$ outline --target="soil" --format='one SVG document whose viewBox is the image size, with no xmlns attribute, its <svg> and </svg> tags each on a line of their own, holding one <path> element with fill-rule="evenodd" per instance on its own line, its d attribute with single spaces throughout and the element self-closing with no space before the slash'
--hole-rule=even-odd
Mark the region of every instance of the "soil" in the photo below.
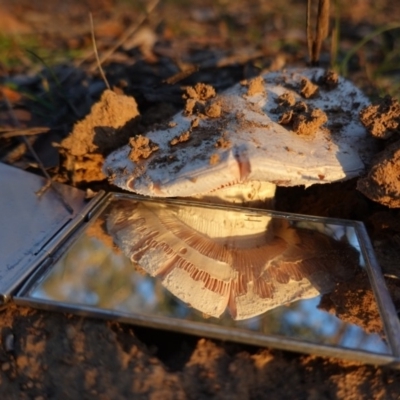
<svg viewBox="0 0 400 400">
<path fill-rule="evenodd" d="M 189 114 L 215 96 L 208 87 L 197 84 L 209 85 L 218 92 L 236 83 L 246 81 L 248 90 L 258 92 L 259 86 L 252 79 L 262 70 L 305 64 L 307 51 L 305 31 L 305 3 L 293 0 L 220 2 L 162 2 L 144 18 L 143 8 L 150 3 L 133 4 L 114 0 L 91 1 L 37 2 L 3 0 L 0 9 L 0 24 L 4 34 L 12 38 L 8 57 L 19 61 L 7 64 L 0 56 L 0 158 L 18 167 L 37 172 L 36 164 L 17 137 L 2 136 L 3 131 L 14 129 L 13 119 L 18 118 L 19 129 L 43 127 L 43 132 L 28 137 L 48 170 L 55 179 L 84 189 L 111 190 L 100 171 L 104 158 L 111 149 L 127 142 L 129 137 L 145 133 L 151 127 L 167 124 L 176 111 L 185 108 Z M 351 399 L 398 399 L 400 394 L 400 372 L 341 360 L 248 346 L 60 313 L 32 309 L 11 303 L 0 312 L 0 398 L 5 399 L 113 399 L 142 398 L 159 399 L 246 398 Z M 400 255 L 399 149 L 397 128 L 390 122 L 390 134 L 382 133 L 381 151 L 365 178 L 332 184 L 278 189 L 276 203 L 277 210 L 313 215 L 360 220 L 365 223 L 396 308 L 400 309 L 400 275 L 398 262 Z M 378 93 L 399 86 L 399 31 L 393 30 L 374 38 L 362 47 L 347 65 L 349 77 L 375 100 Z M 338 45 L 338 62 L 362 39 L 385 24 L 400 20 L 400 8 L 388 0 L 363 1 L 341 4 L 341 36 Z M 325 297 L 321 307 L 339 313 L 341 318 L 357 322 L 362 318 L 371 332 L 382 332 L 371 300 L 371 293 L 361 276 L 357 288 L 343 286 Z M 49 53 L 39 55 L 43 61 L 61 49 L 70 54 L 79 49 L 80 56 L 64 56 L 49 68 L 24 52 L 18 44 L 23 36 L 34 37 Z M 88 11 L 93 12 L 99 56 L 109 53 L 102 65 L 113 90 L 106 91 L 91 46 Z M 387 125 L 388 118 L 376 118 L 375 113 L 393 112 L 393 107 L 376 107 L 368 116 Z M 379 75 L 382 59 L 394 63 L 390 72 L 373 81 L 372 76 Z M 328 68 L 329 43 L 324 42 L 320 64 Z M 323 84 L 334 87 L 337 77 L 331 73 Z M 221 137 L 218 146 L 230 146 L 229 140 Z M 183 135 L 174 146 L 184 146 Z M 209 117 L 219 114 L 214 108 Z M 12 118 L 7 103 L 13 110 Z"/>
<path fill-rule="evenodd" d="M 371 290 L 368 278 L 365 273 L 358 272 L 355 278 L 350 281 L 344 281 L 339 283 L 329 295 L 324 296 L 319 307 L 334 314 L 344 321 L 363 327 L 366 332 L 371 333 L 377 333 L 384 336 L 383 326 L 379 317 L 379 312 Z"/>
<path fill-rule="evenodd" d="M 71 181 L 75 184 L 83 181 L 88 182 L 105 180 L 105 176 L 102 171 L 102 165 L 104 161 L 104 155 L 111 150 L 115 148 L 116 142 L 121 145 L 125 144 L 130 136 L 126 128 L 121 130 L 139 115 L 136 102 L 134 98 L 116 94 L 109 90 L 105 90 L 98 102 L 94 104 L 89 114 L 82 120 L 75 124 L 70 135 L 65 138 L 60 144 L 59 150 L 63 158 L 63 165 L 64 169 Z"/>
<path fill-rule="evenodd" d="M 376 156 L 371 165 L 367 175 L 359 180 L 357 188 L 364 194 L 371 199 L 391 208 L 400 208 L 400 105 L 398 100 L 389 96 L 385 96 L 378 104 L 367 107 L 360 112 L 360 119 L 372 136 L 384 140 L 385 149 Z"/>
<path fill-rule="evenodd" d="M 369 198 L 391 208 L 400 208 L 400 140 L 388 146 L 376 156 L 367 175 L 358 181 L 357 188 Z"/>
<path fill-rule="evenodd" d="M 369 106 L 363 109 L 360 114 L 360 120 L 367 129 L 374 137 L 382 139 L 388 139 L 395 135 L 399 135 L 400 115 L 400 105 L 398 100 L 387 95 L 379 104 Z"/>
</svg>

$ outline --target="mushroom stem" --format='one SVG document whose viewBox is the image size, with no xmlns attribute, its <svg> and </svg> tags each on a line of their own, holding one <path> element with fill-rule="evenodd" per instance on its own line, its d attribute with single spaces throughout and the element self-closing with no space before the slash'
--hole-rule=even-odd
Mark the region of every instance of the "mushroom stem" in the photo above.
<svg viewBox="0 0 400 400">
<path fill-rule="evenodd" d="M 268 182 L 252 181 L 245 182 L 223 187 L 203 195 L 196 195 L 189 198 L 213 204 L 223 204 L 244 206 L 256 208 L 270 209 L 274 209 L 274 198 L 276 189 L 276 185 Z M 266 235 L 270 234 L 273 229 L 270 225 L 271 217 L 265 215 L 261 215 L 255 220 L 247 217 L 240 221 L 240 226 L 232 227 L 232 232 L 247 232 L 254 239 L 254 235 L 259 235 L 265 239 Z M 226 228 L 227 221 L 225 213 L 221 213 L 217 210 L 209 211 L 209 215 L 205 217 L 210 219 L 210 226 L 222 226 Z M 211 233 L 207 232 L 207 236 L 214 237 Z"/>
<path fill-rule="evenodd" d="M 249 182 L 237 183 L 238 184 L 223 187 L 206 194 L 192 196 L 191 198 L 207 202 L 221 204 L 231 204 L 244 205 L 250 207 L 269 209 L 274 209 L 274 198 L 276 189 L 276 185 L 268 182 L 252 181 L 247 181 Z"/>
</svg>

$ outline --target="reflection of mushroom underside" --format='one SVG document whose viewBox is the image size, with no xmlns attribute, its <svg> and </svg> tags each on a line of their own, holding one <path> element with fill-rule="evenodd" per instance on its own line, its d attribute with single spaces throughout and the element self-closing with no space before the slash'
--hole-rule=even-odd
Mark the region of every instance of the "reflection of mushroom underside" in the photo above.
<svg viewBox="0 0 400 400">
<path fill-rule="evenodd" d="M 181 300 L 208 315 L 218 317 L 227 309 L 235 320 L 244 319 L 259 315 L 268 310 L 293 301 L 313 297 L 332 290 L 336 282 L 351 278 L 358 263 L 358 252 L 347 243 L 335 240 L 317 231 L 290 227 L 284 219 L 268 223 L 271 217 L 245 215 L 241 213 L 201 208 L 182 208 L 176 205 L 136 202 L 125 202 L 114 208 L 108 218 L 107 227 L 115 242 L 129 258 L 151 275 L 159 277 L 166 288 Z"/>
</svg>

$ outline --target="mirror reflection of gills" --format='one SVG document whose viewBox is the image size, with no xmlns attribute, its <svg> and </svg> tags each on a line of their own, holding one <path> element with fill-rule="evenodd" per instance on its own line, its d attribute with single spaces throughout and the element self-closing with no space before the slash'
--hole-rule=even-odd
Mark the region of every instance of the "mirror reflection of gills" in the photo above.
<svg viewBox="0 0 400 400">
<path fill-rule="evenodd" d="M 194 308 L 210 316 L 219 317 L 226 309 L 236 321 L 251 318 L 281 305 L 332 291 L 336 283 L 352 277 L 358 264 L 358 252 L 348 242 L 336 240 L 318 231 L 291 227 L 287 221 L 260 214 L 253 215 L 242 212 L 146 202 L 122 201 L 112 209 L 107 221 L 107 229 L 117 245 L 132 261 L 152 276 L 160 278 L 164 286 L 177 297 Z"/>
</svg>

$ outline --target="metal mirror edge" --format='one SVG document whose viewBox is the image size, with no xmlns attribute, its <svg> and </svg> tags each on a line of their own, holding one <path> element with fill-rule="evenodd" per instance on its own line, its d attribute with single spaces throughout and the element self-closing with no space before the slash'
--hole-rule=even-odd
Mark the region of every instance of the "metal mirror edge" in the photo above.
<svg viewBox="0 0 400 400">
<path fill-rule="evenodd" d="M 26 297 L 20 297 L 15 299 L 15 303 L 22 306 L 29 306 L 47 311 L 66 312 L 85 317 L 117 321 L 121 323 L 129 324 L 154 329 L 162 329 L 190 335 L 208 337 L 214 339 L 235 342 L 250 345 L 274 348 L 286 351 L 309 354 L 313 354 L 322 357 L 329 357 L 378 366 L 383 366 L 395 369 L 400 369 L 400 357 L 392 355 L 377 354 L 366 351 L 342 348 L 320 344 L 315 344 L 288 338 L 284 338 L 268 335 L 249 333 L 245 331 L 232 331 L 224 327 L 198 323 L 194 324 L 186 321 L 178 320 L 173 321 L 177 324 L 171 325 L 171 320 L 167 317 L 162 317 L 127 314 L 88 306 L 59 303 L 38 299 L 33 299 Z"/>
<path fill-rule="evenodd" d="M 372 244 L 370 240 L 364 224 L 356 220 L 354 223 L 358 234 L 363 238 L 360 240 L 361 250 L 368 256 L 364 259 L 369 263 L 369 268 L 367 268 L 372 288 L 373 289 L 384 324 L 389 343 L 395 356 L 400 358 L 400 321 L 386 285 L 381 269 L 375 255 Z"/>
</svg>

